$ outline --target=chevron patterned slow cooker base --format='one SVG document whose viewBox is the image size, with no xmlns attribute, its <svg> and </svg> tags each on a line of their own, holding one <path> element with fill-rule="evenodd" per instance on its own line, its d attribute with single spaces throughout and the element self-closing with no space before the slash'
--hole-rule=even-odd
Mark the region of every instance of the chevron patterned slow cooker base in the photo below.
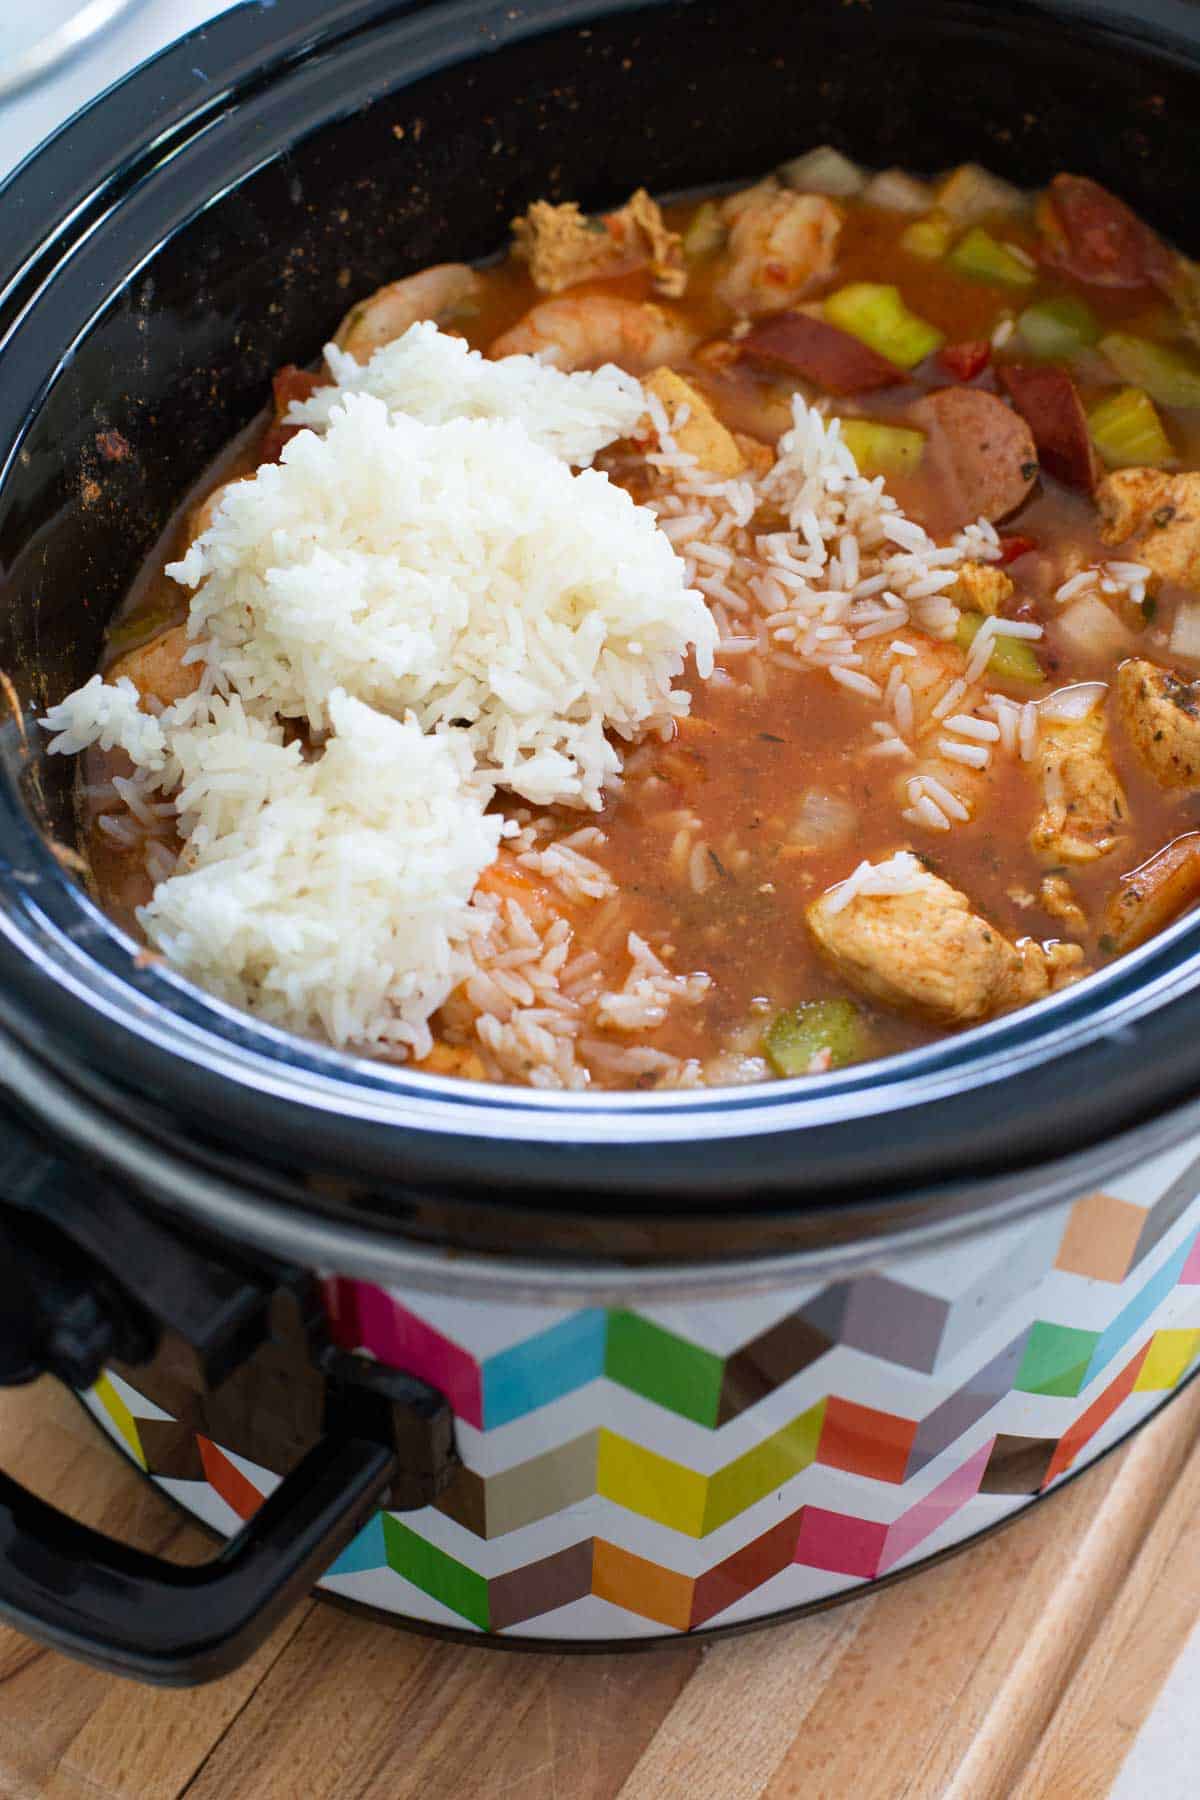
<svg viewBox="0 0 1200 1800">
<path fill-rule="evenodd" d="M 1010 1516 L 1143 1420 L 1187 1375 L 1200 1352 L 1200 1169 L 1193 1148 L 1163 1156 L 1108 1188 L 1026 1221 L 847 1280 L 705 1303 L 568 1310 L 408 1292 L 335 1277 L 325 1284 L 331 1329 L 340 1344 L 420 1374 L 451 1400 L 464 1470 L 436 1508 L 376 1516 L 322 1583 L 331 1592 L 415 1621 L 516 1637 L 612 1641 L 738 1624 L 839 1595 L 947 1549 Z M 155 1458 L 175 1413 L 112 1372 L 85 1399 L 116 1442 L 181 1503 L 221 1532 L 235 1530 L 279 1476 L 198 1430 L 186 1432 L 192 1463 Z"/>
</svg>

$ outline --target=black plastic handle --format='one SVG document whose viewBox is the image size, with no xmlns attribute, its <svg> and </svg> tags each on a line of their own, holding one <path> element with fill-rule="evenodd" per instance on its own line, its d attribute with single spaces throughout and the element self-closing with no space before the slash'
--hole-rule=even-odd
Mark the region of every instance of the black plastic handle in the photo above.
<svg viewBox="0 0 1200 1800">
<path fill-rule="evenodd" d="M 126 1546 L 68 1517 L 0 1474 L 0 1619 L 27 1636 L 108 1671 L 160 1685 L 191 1685 L 221 1676 L 246 1660 L 385 1500 L 399 1461 L 395 1450 L 366 1436 L 325 1436 L 270 1495 L 241 1531 L 207 1564 L 183 1567 Z"/>
</svg>

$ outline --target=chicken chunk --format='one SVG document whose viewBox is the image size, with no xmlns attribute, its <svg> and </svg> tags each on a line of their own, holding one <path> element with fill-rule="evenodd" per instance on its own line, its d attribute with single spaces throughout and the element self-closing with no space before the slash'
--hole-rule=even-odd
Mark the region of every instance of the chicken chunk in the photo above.
<svg viewBox="0 0 1200 1800">
<path fill-rule="evenodd" d="M 191 643 L 185 625 L 178 624 L 142 645 L 119 656 L 105 672 L 105 680 L 113 684 L 125 677 L 129 678 L 143 698 L 152 698 L 167 706 L 195 691 L 201 678 L 202 666 L 200 662 L 184 663 L 183 658 Z"/>
<path fill-rule="evenodd" d="M 587 280 L 611 278 L 649 263 L 656 292 L 670 298 L 684 294 L 687 278 L 681 236 L 667 228 L 659 206 L 644 189 L 639 189 L 621 209 L 602 218 L 588 217 L 575 202 L 556 204 L 537 200 L 513 224 L 516 255 L 528 264 L 533 282 L 541 291 L 553 294 Z"/>
<path fill-rule="evenodd" d="M 950 595 L 955 602 L 968 610 L 988 614 L 998 614 L 1014 592 L 1014 582 L 1004 571 L 992 565 L 967 562 L 962 566 Z"/>
<path fill-rule="evenodd" d="M 1169 789 L 1192 789 L 1200 786 L 1200 681 L 1185 682 L 1169 670 L 1139 658 L 1124 662 L 1118 672 L 1116 684 L 1118 711 L 1127 736 L 1144 769 L 1160 786 Z"/>
<path fill-rule="evenodd" d="M 1125 558 L 1146 564 L 1159 578 L 1200 591 L 1200 472 L 1170 474 L 1148 468 L 1131 468 L 1114 471 L 1101 482 L 1096 492 L 1101 515 L 1100 534 L 1106 544 L 1123 546 Z"/>
<path fill-rule="evenodd" d="M 701 468 L 723 477 L 735 476 L 743 472 L 746 465 L 744 456 L 730 431 L 723 425 L 706 399 L 689 382 L 665 366 L 656 370 L 645 382 L 645 388 L 660 399 L 670 419 L 683 408 L 689 409 L 685 422 L 673 431 L 679 450 L 695 456 Z"/>
<path fill-rule="evenodd" d="M 722 204 L 722 216 L 729 229 L 729 264 L 718 288 L 719 297 L 734 310 L 747 316 L 778 311 L 791 306 L 813 283 L 827 275 L 833 268 L 841 226 L 841 212 L 828 198 L 784 189 L 773 176 L 749 189 L 731 196 Z"/>
<path fill-rule="evenodd" d="M 846 981 L 872 998 L 940 1024 L 959 1025 L 973 1023 L 1051 991 L 1051 955 L 1029 941 L 1017 947 L 971 908 L 966 896 L 945 881 L 926 873 L 915 891 L 887 895 L 861 893 L 839 909 L 834 889 L 808 907 L 806 917 L 812 936 Z"/>
<path fill-rule="evenodd" d="M 1047 875 L 1041 882 L 1038 901 L 1044 911 L 1057 920 L 1069 931 L 1078 936 L 1086 935 L 1087 928 L 1087 917 L 1067 879 L 1061 875 Z"/>
<path fill-rule="evenodd" d="M 1128 805 L 1112 761 L 1104 712 L 1099 708 L 1080 719 L 1042 719 L 1039 738 L 1038 763 L 1044 805 L 1029 836 L 1032 849 L 1049 861 L 1080 864 L 1092 861 L 1110 852 L 1120 840 Z"/>
</svg>

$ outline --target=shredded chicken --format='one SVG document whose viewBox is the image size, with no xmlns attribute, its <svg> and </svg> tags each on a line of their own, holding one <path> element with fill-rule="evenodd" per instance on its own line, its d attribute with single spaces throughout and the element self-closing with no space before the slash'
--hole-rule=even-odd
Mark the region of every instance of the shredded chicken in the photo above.
<svg viewBox="0 0 1200 1800">
<path fill-rule="evenodd" d="M 687 275 L 680 235 L 667 227 L 659 207 L 645 189 L 639 189 L 622 208 L 600 219 L 585 215 L 575 201 L 558 204 L 538 200 L 513 222 L 514 253 L 528 264 L 533 282 L 543 292 L 554 294 L 584 281 L 610 278 L 648 263 L 657 294 L 676 299 L 686 291 Z"/>
<path fill-rule="evenodd" d="M 998 614 L 1014 592 L 1014 583 L 1004 571 L 992 565 L 967 562 L 960 569 L 956 583 L 950 593 L 955 602 L 969 610 L 990 614 Z"/>
</svg>

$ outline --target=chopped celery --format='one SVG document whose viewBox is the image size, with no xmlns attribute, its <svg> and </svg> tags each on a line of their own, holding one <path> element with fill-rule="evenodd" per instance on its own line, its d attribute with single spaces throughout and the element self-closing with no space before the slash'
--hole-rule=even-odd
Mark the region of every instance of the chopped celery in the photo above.
<svg viewBox="0 0 1200 1800">
<path fill-rule="evenodd" d="M 1100 350 L 1122 380 L 1146 391 L 1154 402 L 1169 406 L 1200 406 L 1200 362 L 1194 354 L 1148 339 L 1121 332 L 1114 332 L 1101 339 Z"/>
<path fill-rule="evenodd" d="M 1108 467 L 1161 466 L 1174 460 L 1174 452 L 1161 420 L 1148 394 L 1143 390 L 1132 386 L 1123 388 L 1091 409 L 1088 415 L 1088 424 L 1094 444 Z"/>
<path fill-rule="evenodd" d="M 1063 295 L 1035 302 L 1021 313 L 1018 322 L 1018 331 L 1024 346 L 1036 356 L 1049 359 L 1069 357 L 1099 340 L 1101 329 L 1091 310 L 1081 299 Z"/>
<path fill-rule="evenodd" d="M 856 282 L 844 287 L 828 297 L 824 304 L 825 315 L 829 322 L 858 339 L 902 369 L 910 369 L 943 344 L 944 334 L 909 310 L 895 285 Z"/>
<path fill-rule="evenodd" d="M 713 253 L 721 247 L 725 236 L 725 230 L 718 207 L 712 202 L 704 202 L 693 213 L 683 234 L 682 243 L 685 256 L 690 260 L 696 260 Z"/>
<path fill-rule="evenodd" d="M 901 248 L 911 254 L 930 261 L 940 261 L 950 249 L 955 233 L 955 226 L 945 214 L 935 211 L 909 225 L 900 236 L 899 243 Z"/>
<path fill-rule="evenodd" d="M 870 1053 L 859 1009 L 849 1000 L 808 1001 L 775 1016 L 763 1037 L 763 1050 L 776 1073 L 782 1076 L 796 1076 L 813 1072 L 814 1059 L 820 1058 L 826 1068 L 836 1068 L 862 1059 Z"/>
<path fill-rule="evenodd" d="M 894 426 L 871 420 L 852 419 L 841 421 L 842 440 L 853 456 L 860 474 L 866 477 L 913 473 L 920 464 L 926 439 L 924 433 L 916 429 Z"/>
<path fill-rule="evenodd" d="M 996 676 L 1016 681 L 1039 683 L 1044 680 L 1044 672 L 1029 639 L 998 635 L 994 640 L 987 667 Z M 956 641 L 961 649 L 968 651 L 984 621 L 983 613 L 961 612 L 959 618 L 956 633 Z"/>
<path fill-rule="evenodd" d="M 981 226 L 973 226 L 949 254 L 947 262 L 955 271 L 970 278 L 1004 286 L 1023 287 L 1032 285 L 1036 279 L 1036 270 L 1010 246 L 997 240 Z"/>
</svg>

